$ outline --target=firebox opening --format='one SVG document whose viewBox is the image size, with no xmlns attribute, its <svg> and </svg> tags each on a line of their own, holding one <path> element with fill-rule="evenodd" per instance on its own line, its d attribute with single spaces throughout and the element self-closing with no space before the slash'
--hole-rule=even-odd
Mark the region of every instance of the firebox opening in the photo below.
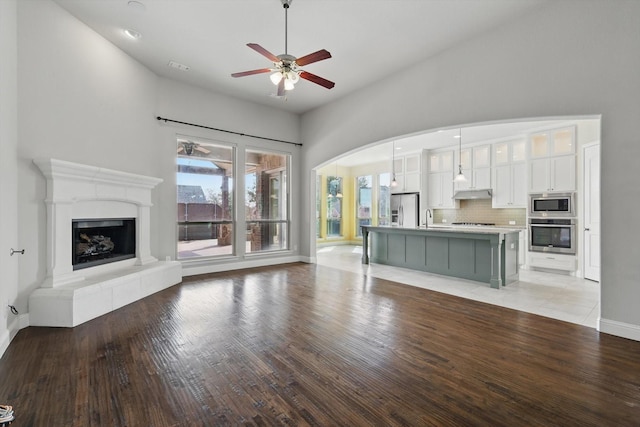
<svg viewBox="0 0 640 427">
<path fill-rule="evenodd" d="M 72 239 L 73 243 L 72 254 L 73 270 L 77 270 L 136 257 L 136 233 L 135 229 L 136 223 L 135 218 L 110 218 L 108 219 L 84 219 L 72 220 Z"/>
</svg>

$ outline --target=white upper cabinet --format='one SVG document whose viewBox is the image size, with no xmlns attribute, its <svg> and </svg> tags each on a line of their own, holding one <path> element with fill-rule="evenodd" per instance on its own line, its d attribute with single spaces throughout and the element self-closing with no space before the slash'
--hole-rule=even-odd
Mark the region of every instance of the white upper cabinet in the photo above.
<svg viewBox="0 0 640 427">
<path fill-rule="evenodd" d="M 501 142 L 493 144 L 494 162 L 496 166 L 526 161 L 526 144 L 524 139 L 512 140 L 514 141 Z"/>
<path fill-rule="evenodd" d="M 575 127 L 564 128 L 552 130 L 530 135 L 530 154 L 531 160 L 529 166 L 529 191 L 534 192 L 561 191 L 574 191 L 576 187 L 576 146 Z"/>
<path fill-rule="evenodd" d="M 427 199 L 430 208 L 456 208 L 459 204 L 453 200 L 454 183 L 453 185 L 454 169 L 454 154 L 453 150 L 441 151 L 443 152 L 431 153 L 428 155 L 429 171 L 427 175 L 427 188 L 428 192 Z"/>
<path fill-rule="evenodd" d="M 463 173 L 468 181 L 455 184 L 455 190 L 478 189 L 484 189 L 491 188 L 491 145 L 482 145 L 464 149 L 459 152 L 459 165 L 461 165 Z M 456 166 L 455 173 L 457 174 L 458 170 Z"/>
<path fill-rule="evenodd" d="M 530 140 L 530 154 L 532 159 L 540 158 L 575 154 L 576 150 L 575 143 L 575 126 L 566 128 L 551 130 L 531 135 Z"/>
<path fill-rule="evenodd" d="M 445 151 L 436 153 L 429 153 L 429 173 L 453 171 L 453 150 L 449 151 Z"/>
<path fill-rule="evenodd" d="M 497 208 L 526 208 L 527 204 L 526 144 L 524 139 L 519 139 L 511 141 L 501 142 L 493 144 L 493 157 L 495 166 L 493 171 L 494 179 L 492 207 Z"/>
<path fill-rule="evenodd" d="M 430 208 L 438 208 L 442 209 L 447 208 L 458 208 L 458 203 L 453 200 L 453 179 L 452 172 L 440 172 L 438 173 L 430 173 L 428 176 L 428 202 Z"/>
<path fill-rule="evenodd" d="M 399 184 L 395 187 L 392 187 L 392 193 L 420 192 L 421 176 L 421 154 L 419 153 L 394 158 L 394 170 L 396 181 Z"/>
</svg>

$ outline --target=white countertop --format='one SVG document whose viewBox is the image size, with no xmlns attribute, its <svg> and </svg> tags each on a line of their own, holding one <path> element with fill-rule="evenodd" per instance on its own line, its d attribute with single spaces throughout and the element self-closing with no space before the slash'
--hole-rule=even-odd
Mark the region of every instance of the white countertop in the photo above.
<svg viewBox="0 0 640 427">
<path fill-rule="evenodd" d="M 451 229 L 469 229 L 473 230 L 482 229 L 494 230 L 503 231 L 519 231 L 524 230 L 528 227 L 524 226 L 508 225 L 484 226 L 463 225 L 441 224 L 430 224 L 427 226 L 422 225 L 418 228 L 428 228 Z"/>
<path fill-rule="evenodd" d="M 419 226 L 418 229 L 423 230 L 427 230 L 449 232 L 457 232 L 466 233 L 485 234 L 520 232 L 526 228 L 522 227 L 492 226 L 475 226 L 455 225 L 435 224 L 425 226 Z"/>
<path fill-rule="evenodd" d="M 414 228 L 394 226 L 366 226 L 373 229 L 377 228 L 400 229 L 423 231 L 448 232 L 475 234 L 487 234 L 508 233 L 519 232 L 525 229 L 524 227 L 486 226 L 474 226 L 454 225 L 434 224 L 432 225 L 424 226 L 424 225 Z"/>
</svg>

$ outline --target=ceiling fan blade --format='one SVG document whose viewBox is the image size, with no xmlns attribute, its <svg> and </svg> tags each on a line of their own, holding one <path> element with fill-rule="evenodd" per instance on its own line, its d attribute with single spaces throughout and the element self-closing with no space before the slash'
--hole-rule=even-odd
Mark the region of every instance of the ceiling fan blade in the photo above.
<svg viewBox="0 0 640 427">
<path fill-rule="evenodd" d="M 335 85 L 335 83 L 323 78 L 308 72 L 304 71 L 303 70 L 300 74 L 300 78 L 310 81 L 326 88 L 329 89 L 333 88 Z"/>
<path fill-rule="evenodd" d="M 262 68 L 264 69 L 259 69 L 241 72 L 231 74 L 232 77 L 240 77 L 252 75 L 256 74 L 267 73 L 272 71 L 272 69 L 268 68 Z"/>
<path fill-rule="evenodd" d="M 180 153 L 184 151 L 184 146 L 180 145 L 177 150 L 177 153 Z"/>
<path fill-rule="evenodd" d="M 326 59 L 331 58 L 331 54 L 327 50 L 323 49 L 318 51 L 299 58 L 295 61 L 298 66 L 303 66 L 312 63 L 320 61 Z"/>
<path fill-rule="evenodd" d="M 247 46 L 253 49 L 275 63 L 279 63 L 281 60 L 277 56 L 266 50 L 266 49 L 259 45 L 255 43 L 248 43 Z"/>
<path fill-rule="evenodd" d="M 284 86 L 285 80 L 284 78 L 280 80 L 280 81 L 277 88 L 277 96 L 280 97 L 284 96 L 285 94 L 285 90 Z"/>
<path fill-rule="evenodd" d="M 208 154 L 212 152 L 211 151 L 199 145 L 196 145 L 194 148 L 195 150 L 200 152 L 204 154 Z"/>
</svg>

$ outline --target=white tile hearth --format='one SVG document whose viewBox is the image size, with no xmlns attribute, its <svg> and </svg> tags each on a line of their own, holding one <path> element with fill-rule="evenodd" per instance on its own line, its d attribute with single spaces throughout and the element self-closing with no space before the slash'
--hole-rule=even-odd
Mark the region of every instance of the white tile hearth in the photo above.
<svg viewBox="0 0 640 427">
<path fill-rule="evenodd" d="M 73 327 L 122 307 L 135 301 L 179 283 L 182 279 L 181 263 L 176 261 L 159 261 L 142 266 L 130 266 L 54 288 L 44 287 L 37 289 L 30 295 L 29 302 L 30 313 L 29 322 L 31 326 Z"/>
</svg>

